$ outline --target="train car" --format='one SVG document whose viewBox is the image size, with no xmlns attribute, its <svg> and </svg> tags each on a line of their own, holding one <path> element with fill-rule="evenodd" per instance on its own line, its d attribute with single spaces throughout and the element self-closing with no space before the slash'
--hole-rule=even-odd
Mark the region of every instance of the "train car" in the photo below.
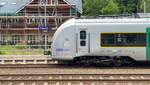
<svg viewBox="0 0 150 85">
<path fill-rule="evenodd" d="M 150 61 L 150 19 L 70 19 L 64 23 L 58 28 L 53 37 L 52 46 L 52 58 L 59 61 L 73 61 L 77 63 L 86 64 L 84 65 L 95 64 L 104 64 L 102 63 L 110 64 L 112 63 L 116 65 L 130 64 L 134 61 Z"/>
</svg>

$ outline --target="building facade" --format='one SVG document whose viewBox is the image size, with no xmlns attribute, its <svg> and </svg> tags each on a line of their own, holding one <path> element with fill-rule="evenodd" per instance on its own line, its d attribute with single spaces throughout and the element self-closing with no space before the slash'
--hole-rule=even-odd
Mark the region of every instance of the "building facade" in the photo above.
<svg viewBox="0 0 150 85">
<path fill-rule="evenodd" d="M 7 45 L 5 44 L 12 45 L 20 44 L 29 45 L 42 45 L 45 43 L 49 45 L 51 44 L 51 40 L 54 33 L 61 24 L 68 19 L 73 18 L 82 13 L 82 5 L 81 0 L 0 0 L 0 45 Z"/>
</svg>

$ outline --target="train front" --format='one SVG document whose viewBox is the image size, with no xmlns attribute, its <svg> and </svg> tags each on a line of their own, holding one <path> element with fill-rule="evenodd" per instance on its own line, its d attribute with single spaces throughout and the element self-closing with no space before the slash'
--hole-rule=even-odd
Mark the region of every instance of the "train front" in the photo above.
<svg viewBox="0 0 150 85">
<path fill-rule="evenodd" d="M 73 56 L 75 56 L 75 48 L 74 50 L 75 46 L 75 37 L 74 39 L 75 35 L 75 19 L 71 19 L 65 22 L 58 28 L 53 37 L 52 42 L 51 48 L 52 54 L 52 59 L 57 60 L 73 60 Z"/>
</svg>

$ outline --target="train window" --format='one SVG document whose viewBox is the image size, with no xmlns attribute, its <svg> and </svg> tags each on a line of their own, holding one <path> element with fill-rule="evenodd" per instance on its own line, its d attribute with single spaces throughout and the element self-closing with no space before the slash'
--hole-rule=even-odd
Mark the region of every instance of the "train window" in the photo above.
<svg viewBox="0 0 150 85">
<path fill-rule="evenodd" d="M 80 39 L 86 39 L 86 31 L 80 31 Z"/>
<path fill-rule="evenodd" d="M 101 41 L 101 46 L 125 46 L 123 47 L 128 46 L 145 46 L 146 44 L 146 34 L 144 33 L 109 33 L 107 34 L 106 32 L 105 34 L 101 34 L 101 39 L 102 43 Z"/>
<path fill-rule="evenodd" d="M 86 41 L 80 41 L 80 46 L 86 46 Z"/>
<path fill-rule="evenodd" d="M 103 34 L 101 35 L 102 39 L 101 37 L 102 41 L 102 44 L 111 45 L 113 45 L 115 43 L 114 40 L 115 36 L 114 38 L 114 34 Z"/>
</svg>

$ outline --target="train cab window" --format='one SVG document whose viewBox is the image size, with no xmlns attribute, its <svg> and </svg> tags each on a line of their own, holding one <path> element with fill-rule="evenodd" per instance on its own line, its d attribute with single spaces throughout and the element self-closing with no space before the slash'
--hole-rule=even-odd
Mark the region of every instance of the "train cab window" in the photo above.
<svg viewBox="0 0 150 85">
<path fill-rule="evenodd" d="M 107 47 L 112 46 L 114 47 L 115 46 L 123 47 L 130 46 L 132 47 L 137 46 L 145 46 L 146 44 L 146 34 L 144 33 L 104 33 L 106 34 L 101 34 L 101 46 L 109 46 Z"/>
<path fill-rule="evenodd" d="M 80 46 L 86 46 L 86 41 L 80 41 Z"/>
<path fill-rule="evenodd" d="M 80 39 L 86 39 L 86 31 L 80 31 Z"/>
</svg>

